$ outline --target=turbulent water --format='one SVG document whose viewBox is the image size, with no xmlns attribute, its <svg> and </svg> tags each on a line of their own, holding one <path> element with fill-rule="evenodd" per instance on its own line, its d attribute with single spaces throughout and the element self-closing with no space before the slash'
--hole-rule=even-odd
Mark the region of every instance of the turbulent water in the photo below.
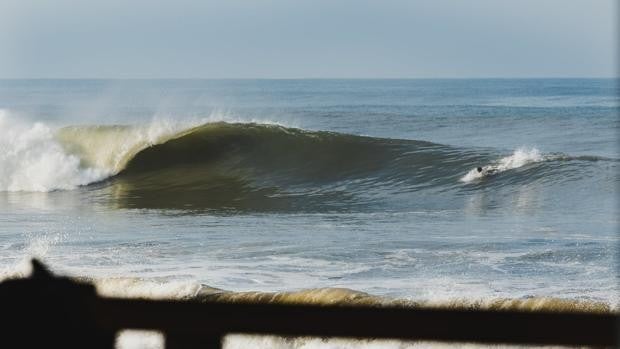
<svg viewBox="0 0 620 349">
<path fill-rule="evenodd" d="M 0 80 L 0 278 L 27 275 L 26 259 L 36 255 L 58 272 L 92 280 L 105 295 L 212 299 L 231 301 L 293 302 L 354 304 L 609 312 L 618 310 L 617 247 L 617 204 L 620 157 L 617 145 L 620 105 L 617 80 L 592 79 L 528 80 L 173 80 L 142 81 L 68 80 Z M 330 347 L 373 346 L 372 342 L 333 340 L 236 337 L 227 341 L 227 347 Z M 125 346 L 156 346 L 149 335 L 122 339 Z M 428 343 L 382 343 L 386 347 L 427 347 Z"/>
</svg>

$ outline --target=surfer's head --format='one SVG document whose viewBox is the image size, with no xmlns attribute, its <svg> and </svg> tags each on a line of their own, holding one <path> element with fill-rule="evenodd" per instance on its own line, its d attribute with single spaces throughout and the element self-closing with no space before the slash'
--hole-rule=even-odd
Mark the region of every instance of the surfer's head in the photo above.
<svg viewBox="0 0 620 349">
<path fill-rule="evenodd" d="M 483 170 L 483 168 L 481 167 L 477 167 L 477 170 L 480 174 Z"/>
</svg>

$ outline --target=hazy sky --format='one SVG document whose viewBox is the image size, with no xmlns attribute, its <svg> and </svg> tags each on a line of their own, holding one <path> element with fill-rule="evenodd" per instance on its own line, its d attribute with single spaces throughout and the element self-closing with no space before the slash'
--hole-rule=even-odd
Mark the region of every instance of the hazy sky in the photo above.
<svg viewBox="0 0 620 349">
<path fill-rule="evenodd" d="M 426 1 L 250 0 L 182 0 L 166 1 L 144 0 L 113 0 L 97 1 L 75 0 L 0 0 L 0 78 L 71 78 L 90 77 L 113 78 L 320 78 L 424 77 L 618 77 L 618 0 L 430 0 Z"/>
</svg>

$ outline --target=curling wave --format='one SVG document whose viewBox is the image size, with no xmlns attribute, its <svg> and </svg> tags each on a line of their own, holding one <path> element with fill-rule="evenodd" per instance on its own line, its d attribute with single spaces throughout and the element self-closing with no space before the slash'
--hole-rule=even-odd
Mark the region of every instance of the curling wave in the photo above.
<svg viewBox="0 0 620 349">
<path fill-rule="evenodd" d="M 306 209 L 337 210 L 342 204 L 348 207 L 361 196 L 366 196 L 366 202 L 374 200 L 373 195 L 400 191 L 404 188 L 409 191 L 456 185 L 459 174 L 470 164 L 482 160 L 481 155 L 430 142 L 367 137 L 320 131 L 310 131 L 267 124 L 214 122 L 171 132 L 157 133 L 157 137 L 135 136 L 136 129 L 121 126 L 65 128 L 59 131 L 59 138 L 67 151 L 78 155 L 84 167 L 105 168 L 110 174 L 106 181 L 89 187 L 95 190 L 108 190 L 113 197 L 115 204 L 124 207 L 189 209 L 194 208 L 268 210 L 296 210 L 302 206 Z"/>
<path fill-rule="evenodd" d="M 27 125 L 11 122 L 0 113 L 0 191 L 47 191 L 83 188 L 88 191 L 103 191 L 119 207 L 202 209 L 294 210 L 298 208 L 328 210 L 376 203 L 389 196 L 407 193 L 426 193 L 424 199 L 430 202 L 440 193 L 462 190 L 470 184 L 493 186 L 517 185 L 528 181 L 552 178 L 573 178 L 586 167 L 579 164 L 606 160 L 617 161 L 593 156 L 571 157 L 564 154 L 545 154 L 536 149 L 518 149 L 511 155 L 502 157 L 489 150 L 458 148 L 424 141 L 378 138 L 321 131 L 310 131 L 270 124 L 217 122 L 188 124 L 161 122 L 135 126 L 70 126 L 55 131 L 43 124 Z M 574 167 L 564 174 L 567 163 Z M 492 181 L 482 181 L 488 177 L 494 177 Z M 483 165 L 484 173 L 476 170 Z"/>
</svg>

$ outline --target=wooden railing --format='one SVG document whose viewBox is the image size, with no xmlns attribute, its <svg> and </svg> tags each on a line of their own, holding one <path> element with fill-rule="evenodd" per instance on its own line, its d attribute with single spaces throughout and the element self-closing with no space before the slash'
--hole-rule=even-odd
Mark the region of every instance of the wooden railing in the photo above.
<svg viewBox="0 0 620 349">
<path fill-rule="evenodd" d="M 92 285 L 76 282 L 66 278 L 52 276 L 40 263 L 33 261 L 33 273 L 30 278 L 8 280 L 0 284 L 0 348 L 113 348 L 117 332 L 126 329 L 157 330 L 164 334 L 166 348 L 220 348 L 223 335 L 234 333 L 292 336 L 342 337 L 376 339 L 429 340 L 433 341 L 581 346 L 602 347 L 617 347 L 620 319 L 617 314 L 498 311 L 451 310 L 419 308 L 256 304 L 188 301 L 119 299 L 99 297 Z M 17 343 L 11 347 L 1 343 Z"/>
</svg>

